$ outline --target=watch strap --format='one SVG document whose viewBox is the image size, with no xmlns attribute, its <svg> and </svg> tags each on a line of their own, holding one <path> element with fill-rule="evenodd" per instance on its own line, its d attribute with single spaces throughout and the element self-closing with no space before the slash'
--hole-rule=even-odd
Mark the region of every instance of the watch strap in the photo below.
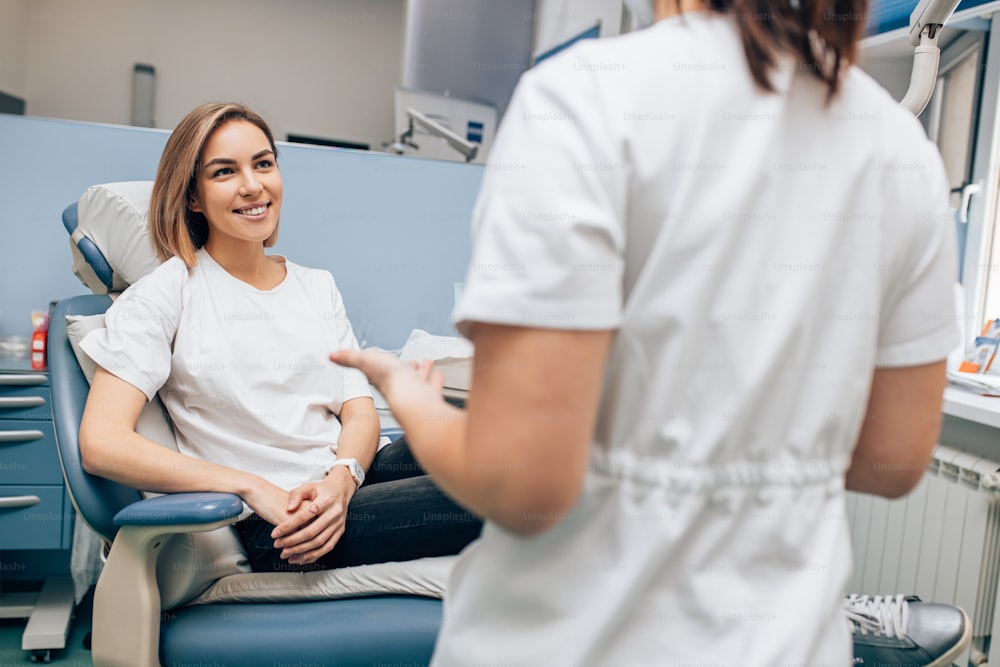
<svg viewBox="0 0 1000 667">
<path fill-rule="evenodd" d="M 343 466 L 347 468 L 357 487 L 360 487 L 364 481 L 364 473 L 359 461 L 353 458 L 337 458 L 326 471 L 324 476 L 328 476 L 334 467 L 339 466 Z"/>
</svg>

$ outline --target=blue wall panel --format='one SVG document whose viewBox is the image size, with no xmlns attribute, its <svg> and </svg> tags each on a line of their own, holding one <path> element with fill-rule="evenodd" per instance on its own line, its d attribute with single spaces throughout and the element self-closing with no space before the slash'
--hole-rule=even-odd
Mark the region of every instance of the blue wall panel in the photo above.
<svg viewBox="0 0 1000 667">
<path fill-rule="evenodd" d="M 285 190 L 280 237 L 274 251 L 298 263 L 332 270 L 360 339 L 385 348 L 399 348 L 414 327 L 440 334 L 454 334 L 447 320 L 453 305 L 454 283 L 463 281 L 469 258 L 469 219 L 483 171 L 483 166 L 282 143 L 279 148 Z M 69 242 L 60 220 L 61 211 L 93 183 L 153 178 L 168 131 L 0 115 L 0 195 L 4 203 L 0 229 L 0 335 L 30 335 L 30 310 L 47 308 L 50 301 L 87 291 L 72 274 Z"/>
</svg>

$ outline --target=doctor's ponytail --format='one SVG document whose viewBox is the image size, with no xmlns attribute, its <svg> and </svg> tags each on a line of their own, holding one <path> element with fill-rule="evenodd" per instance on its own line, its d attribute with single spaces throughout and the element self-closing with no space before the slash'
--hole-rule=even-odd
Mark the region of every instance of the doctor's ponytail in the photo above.
<svg viewBox="0 0 1000 667">
<path fill-rule="evenodd" d="M 773 93 L 774 89 L 769 76 L 779 54 L 790 53 L 798 58 L 800 67 L 810 72 L 826 84 L 828 91 L 827 100 L 832 99 L 838 91 L 841 75 L 857 59 L 857 44 L 862 36 L 867 14 L 867 0 L 705 0 L 710 9 L 733 17 L 740 31 L 750 71 L 756 83 L 765 90 Z"/>
</svg>

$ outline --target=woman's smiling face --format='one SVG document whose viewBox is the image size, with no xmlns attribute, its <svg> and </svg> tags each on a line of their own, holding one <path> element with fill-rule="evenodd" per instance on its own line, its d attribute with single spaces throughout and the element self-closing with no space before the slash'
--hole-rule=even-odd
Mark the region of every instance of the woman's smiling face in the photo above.
<svg viewBox="0 0 1000 667">
<path fill-rule="evenodd" d="M 204 215 L 209 225 L 209 244 L 214 245 L 227 240 L 262 243 L 270 237 L 277 225 L 280 213 L 283 186 L 275 155 L 265 134 L 254 124 L 244 120 L 231 120 L 217 127 L 205 144 L 197 175 L 197 192 L 188 208 Z"/>
</svg>

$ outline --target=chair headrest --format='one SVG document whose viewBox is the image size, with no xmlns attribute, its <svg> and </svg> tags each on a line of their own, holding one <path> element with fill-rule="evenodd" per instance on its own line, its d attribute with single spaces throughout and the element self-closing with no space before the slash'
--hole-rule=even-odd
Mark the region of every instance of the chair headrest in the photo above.
<svg viewBox="0 0 1000 667">
<path fill-rule="evenodd" d="M 63 221 L 70 235 L 74 259 L 73 270 L 83 284 L 98 294 L 120 292 L 160 264 L 149 238 L 147 219 L 153 181 L 132 181 L 96 185 L 87 189 L 77 204 L 74 218 L 72 205 L 63 212 Z"/>
</svg>

